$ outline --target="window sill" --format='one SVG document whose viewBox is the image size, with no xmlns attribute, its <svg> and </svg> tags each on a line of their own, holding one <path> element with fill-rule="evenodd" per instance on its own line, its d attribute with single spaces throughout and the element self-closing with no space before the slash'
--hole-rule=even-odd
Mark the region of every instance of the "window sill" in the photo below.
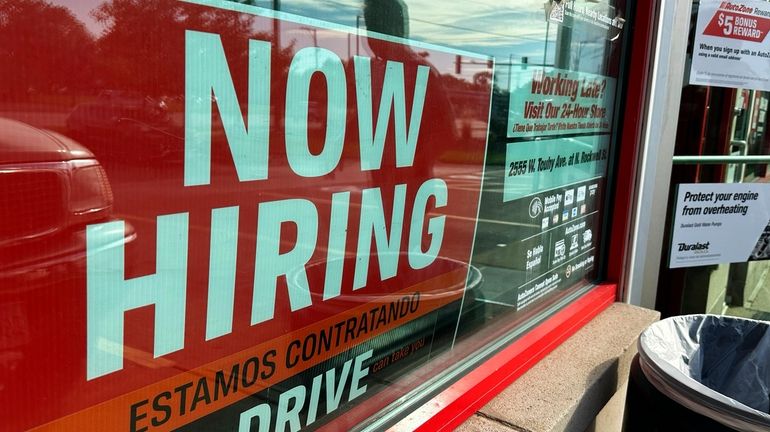
<svg viewBox="0 0 770 432">
<path fill-rule="evenodd" d="M 470 417 L 456 430 L 463 432 L 486 430 L 515 431 L 523 430 L 540 431 L 582 431 L 591 428 L 594 421 L 612 424 L 611 430 L 618 430 L 622 421 L 623 399 L 622 392 L 627 381 L 630 363 L 636 351 L 636 340 L 641 331 L 660 317 L 658 312 L 624 304 L 615 303 L 600 314 Z"/>
</svg>

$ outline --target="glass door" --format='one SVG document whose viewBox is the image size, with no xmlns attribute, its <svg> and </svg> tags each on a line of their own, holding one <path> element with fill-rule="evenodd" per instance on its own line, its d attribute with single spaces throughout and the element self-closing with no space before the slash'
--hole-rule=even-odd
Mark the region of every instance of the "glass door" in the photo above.
<svg viewBox="0 0 770 432">
<path fill-rule="evenodd" d="M 766 133 L 769 93 L 764 91 L 741 88 L 735 89 L 688 85 L 683 88 L 671 189 L 669 227 L 673 226 L 673 205 L 678 185 L 692 183 L 764 183 L 770 181 L 767 170 L 769 150 Z M 770 258 L 770 224 L 759 239 L 749 259 L 744 262 L 714 264 L 675 269 L 668 268 L 668 261 L 662 264 L 658 293 L 658 307 L 666 315 L 693 313 L 715 313 L 770 320 L 770 261 L 763 261 Z"/>
</svg>

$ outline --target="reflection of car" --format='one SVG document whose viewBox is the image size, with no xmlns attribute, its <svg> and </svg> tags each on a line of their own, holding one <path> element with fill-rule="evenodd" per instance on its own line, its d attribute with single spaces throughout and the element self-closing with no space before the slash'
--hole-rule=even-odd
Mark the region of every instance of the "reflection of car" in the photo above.
<svg viewBox="0 0 770 432">
<path fill-rule="evenodd" d="M 108 90 L 101 92 L 94 102 L 78 105 L 67 119 L 67 127 L 74 132 L 93 132 L 98 131 L 109 132 L 121 123 L 131 121 L 144 123 L 148 126 L 168 123 L 168 112 L 164 102 L 132 92 Z"/>
<path fill-rule="evenodd" d="M 483 283 L 483 277 L 481 273 L 476 267 L 454 259 L 438 256 L 431 265 L 439 274 L 447 274 L 453 272 L 467 273 L 467 279 L 449 286 L 441 286 L 431 285 L 422 290 L 422 300 L 437 301 L 445 305 L 461 298 L 466 292 L 475 298 L 476 291 Z M 288 285 L 296 287 L 304 285 L 303 278 L 313 281 L 323 281 L 327 267 L 343 259 L 342 268 L 350 269 L 355 267 L 357 258 L 351 255 L 345 258 L 337 258 L 319 261 L 303 266 L 298 272 L 290 272 L 287 278 Z M 386 292 L 363 290 L 354 294 L 334 296 L 337 307 L 344 306 L 341 310 L 365 304 L 377 305 L 388 304 L 399 299 L 403 296 Z M 323 305 L 324 300 L 314 292 L 311 295 L 314 303 Z M 397 254 L 400 262 L 405 262 L 409 259 L 407 253 L 401 252 Z M 370 266 L 377 266 L 378 255 L 372 254 L 370 258 Z M 387 254 L 394 257 L 396 254 Z"/>
<path fill-rule="evenodd" d="M 113 90 L 101 92 L 94 102 L 77 105 L 67 118 L 66 123 L 69 133 L 86 144 L 99 155 L 102 149 L 111 156 L 136 155 L 138 145 L 156 144 L 158 148 L 152 154 L 156 157 L 165 156 L 170 150 L 167 141 L 169 137 L 179 139 L 176 132 L 171 130 L 170 117 L 165 103 L 147 96 L 143 96 L 138 93 Z"/>
<path fill-rule="evenodd" d="M 61 337 L 61 324 L 84 318 L 80 307 L 86 272 L 86 225 L 109 220 L 112 212 L 113 196 L 105 171 L 89 150 L 72 140 L 56 133 L 35 128 L 20 122 L 0 118 L 0 400 L 8 401 L 32 387 L 39 389 L 35 376 L 47 366 L 67 356 L 60 351 L 48 352 L 52 338 Z M 124 243 L 135 239 L 133 228 L 126 224 Z M 51 304 L 57 307 L 40 311 L 40 306 Z M 40 320 L 41 315 L 51 317 L 45 321 Z M 49 298 L 56 298 L 55 304 L 50 302 Z"/>
<path fill-rule="evenodd" d="M 429 357 L 445 352 L 454 342 L 454 337 L 461 339 L 469 335 L 484 322 L 486 315 L 486 304 L 482 295 L 483 275 L 476 267 L 454 259 L 438 256 L 429 267 L 431 276 L 413 274 L 413 280 L 402 276 L 398 283 L 387 289 L 376 283 L 353 292 L 343 289 L 340 294 L 325 300 L 323 293 L 311 291 L 314 322 L 330 318 L 337 323 L 324 328 L 329 338 L 336 340 L 327 351 L 334 352 L 335 343 L 345 347 L 336 349 L 341 353 L 330 363 L 339 366 L 360 351 L 372 350 L 371 360 L 379 364 L 367 377 L 369 386 L 390 385 L 395 377 L 413 370 Z M 323 283 L 328 266 L 337 267 L 341 259 L 343 269 L 353 269 L 358 257 L 349 255 L 344 258 L 317 261 L 287 275 L 288 288 L 304 286 L 306 277 L 312 286 Z M 288 323 L 292 331 L 308 324 L 309 320 L 299 310 Z M 355 333 L 350 333 L 351 320 L 356 320 L 362 314 L 368 317 L 355 322 Z M 372 253 L 370 266 L 375 268 L 379 256 Z M 398 261 L 405 264 L 409 256 L 401 251 Z M 340 339 L 336 338 L 333 328 L 346 332 Z M 304 377 L 306 385 L 310 385 L 311 374 Z M 368 326 L 373 332 L 360 330 Z M 426 305 L 424 309 L 418 309 L 418 304 Z M 294 380 L 286 389 L 298 383 Z"/>
<path fill-rule="evenodd" d="M 445 285 L 437 281 L 443 279 L 434 277 L 429 279 L 433 282 L 427 285 L 420 277 L 414 280 L 415 291 L 420 293 L 419 301 L 424 303 L 439 304 L 443 305 L 436 321 L 425 321 L 418 325 L 419 330 L 433 332 L 433 337 L 437 339 L 441 336 L 454 336 L 458 319 L 462 319 L 464 325 L 470 327 L 481 322 L 484 318 L 484 307 L 483 296 L 480 289 L 483 284 L 483 275 L 476 267 L 454 259 L 439 256 L 431 265 L 431 269 L 439 275 L 448 276 L 454 273 L 461 276 L 454 278 L 450 285 Z M 316 310 L 322 310 L 324 315 L 332 316 L 348 310 L 366 305 L 371 308 L 389 307 L 392 303 L 398 303 L 406 295 L 385 291 L 376 286 L 352 293 L 342 293 L 329 301 L 325 300 L 319 293 L 311 292 L 312 301 Z M 334 262 L 339 262 L 340 257 L 329 261 L 324 260 L 307 265 L 303 272 L 290 273 L 287 277 L 290 286 L 302 286 L 300 276 L 304 275 L 311 281 L 319 282 L 324 280 L 326 268 Z M 412 327 L 409 332 L 392 337 L 383 349 L 397 347 L 400 337 L 408 339 L 418 330 Z M 343 268 L 353 269 L 356 264 L 356 256 L 349 256 L 343 259 Z M 402 252 L 398 254 L 401 262 L 408 260 L 407 254 Z M 370 255 L 371 265 L 376 267 L 377 255 Z M 427 324 L 428 328 L 419 328 Z M 459 313 L 462 305 L 462 315 Z"/>
<path fill-rule="evenodd" d="M 11 120 L 0 119 L 0 218 L 0 281 L 16 277 L 27 279 L 34 276 L 36 270 L 41 276 L 51 271 L 54 264 L 72 261 L 74 257 L 82 258 L 86 224 L 108 220 L 112 209 L 112 192 L 105 171 L 89 150 L 67 137 Z"/>
</svg>

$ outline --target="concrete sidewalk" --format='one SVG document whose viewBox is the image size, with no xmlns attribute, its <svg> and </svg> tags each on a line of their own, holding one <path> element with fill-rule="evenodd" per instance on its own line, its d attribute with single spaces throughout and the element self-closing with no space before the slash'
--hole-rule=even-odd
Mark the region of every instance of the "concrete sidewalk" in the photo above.
<svg viewBox="0 0 770 432">
<path fill-rule="evenodd" d="M 622 424 L 625 396 L 630 364 L 637 351 L 636 341 L 640 333 L 659 318 L 658 312 L 620 303 L 616 303 L 604 311 L 507 388 L 458 428 L 459 432 L 492 431 L 533 432 L 568 431 L 620 431 Z"/>
</svg>

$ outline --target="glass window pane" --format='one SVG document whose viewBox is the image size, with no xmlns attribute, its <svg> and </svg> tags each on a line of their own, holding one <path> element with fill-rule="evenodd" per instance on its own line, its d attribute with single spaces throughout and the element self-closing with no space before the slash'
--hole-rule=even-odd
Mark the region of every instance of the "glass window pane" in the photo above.
<svg viewBox="0 0 770 432">
<path fill-rule="evenodd" d="M 624 1 L 443 1 L 364 0 L 280 1 L 0 0 L 0 287 L 0 406 L 8 407 L 7 427 L 16 430 L 47 424 L 55 429 L 107 429 L 244 430 L 358 427 L 391 411 L 399 415 L 427 394 L 442 387 L 600 282 L 609 217 L 606 205 L 615 148 L 629 5 Z"/>
</svg>

